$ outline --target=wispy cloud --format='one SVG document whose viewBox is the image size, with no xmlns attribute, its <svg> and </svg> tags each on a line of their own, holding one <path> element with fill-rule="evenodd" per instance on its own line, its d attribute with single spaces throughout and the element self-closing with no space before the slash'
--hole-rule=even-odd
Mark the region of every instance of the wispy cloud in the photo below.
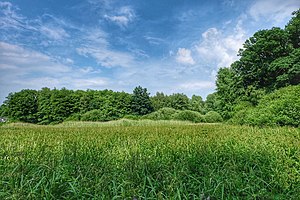
<svg viewBox="0 0 300 200">
<path fill-rule="evenodd" d="M 0 30 L 8 32 L 13 31 L 13 34 L 6 34 L 5 39 L 3 36 L 2 40 L 10 41 L 13 39 L 23 38 L 25 33 L 28 33 L 27 40 L 30 41 L 35 41 L 43 37 L 53 41 L 62 40 L 70 36 L 64 28 L 67 24 L 62 20 L 48 14 L 46 14 L 39 18 L 33 20 L 26 17 L 19 13 L 21 10 L 16 6 L 9 2 L 0 2 Z M 47 44 L 48 46 L 49 41 L 45 40 L 40 43 L 44 45 Z M 45 18 L 47 22 L 44 22 Z"/>
<path fill-rule="evenodd" d="M 117 13 L 110 15 L 105 14 L 104 17 L 108 20 L 115 23 L 122 28 L 124 28 L 128 26 L 128 24 L 134 20 L 136 16 L 134 11 L 131 7 L 127 6 L 123 6 L 125 7 L 121 7 Z"/>
<path fill-rule="evenodd" d="M 165 42 L 165 40 L 161 38 L 157 37 L 148 36 L 144 36 L 144 37 L 149 43 L 154 45 L 158 45 L 164 42 Z"/>
<path fill-rule="evenodd" d="M 42 87 L 65 87 L 77 89 L 89 89 L 104 88 L 111 83 L 108 78 L 98 77 L 101 73 L 100 71 L 91 67 L 78 69 L 62 63 L 54 58 L 39 52 L 28 49 L 20 46 L 2 42 L 0 42 L 0 67 L 1 73 L 6 75 L 0 77 L 1 92 L 0 93 L 0 100 L 2 101 L 5 96 L 10 92 L 19 90 L 25 88 L 39 89 Z M 92 76 L 97 72 L 97 78 Z M 71 60 L 66 59 L 66 62 L 73 62 Z"/>
<path fill-rule="evenodd" d="M 41 26 L 40 31 L 43 34 L 47 37 L 54 40 L 61 40 L 66 38 L 70 36 L 69 35 L 63 28 L 59 27 L 50 26 L 44 25 L 46 26 Z"/>
<path fill-rule="evenodd" d="M 115 50 L 111 50 L 109 47 L 109 43 L 107 41 L 106 34 L 100 29 L 91 30 L 88 36 L 82 38 L 82 43 L 80 47 L 76 48 L 77 53 L 80 55 L 94 58 L 98 63 L 100 65 L 104 67 L 130 67 L 134 62 L 134 56 L 129 53 Z"/>
<path fill-rule="evenodd" d="M 0 69 L 4 70 L 5 69 L 15 69 L 17 74 L 22 75 L 30 74 L 34 72 L 52 74 L 57 74 L 70 72 L 71 68 L 67 66 L 61 64 L 57 61 L 47 55 L 43 54 L 39 52 L 26 49 L 17 45 L 13 45 L 5 42 L 0 42 Z"/>
<path fill-rule="evenodd" d="M 215 88 L 215 85 L 213 81 L 201 81 L 197 80 L 199 81 L 190 81 L 183 83 L 181 83 L 178 87 L 182 89 L 191 91 L 195 91 L 203 89 L 208 89 Z"/>
<path fill-rule="evenodd" d="M 28 24 L 26 21 L 27 20 L 25 17 L 18 13 L 18 12 L 20 9 L 9 2 L 0 2 L 0 29 L 8 29 L 23 30 L 27 30 L 36 31 L 36 29 Z"/>
<path fill-rule="evenodd" d="M 30 29 L 31 34 L 22 41 L 28 41 L 27 46 L 30 46 L 32 41 L 38 41 L 41 46 L 41 50 L 44 47 L 48 47 L 52 45 L 57 45 L 69 47 L 70 45 L 74 46 L 74 51 L 81 55 L 95 59 L 100 66 L 107 67 L 128 67 L 132 65 L 134 58 L 134 54 L 147 54 L 141 51 L 133 53 L 120 51 L 111 49 L 108 40 L 107 34 L 99 28 L 89 28 L 87 29 L 75 26 L 51 15 L 45 13 L 42 17 L 32 20 L 30 20 L 17 13 L 18 8 L 9 2 L 1 2 L 0 6 L 2 15 L 1 14 L 0 28 L 7 31 L 11 29 L 22 33 L 20 37 L 23 37 L 23 34 Z M 133 10 L 129 7 L 121 7 L 118 13 L 125 16 L 129 21 L 121 25 L 124 26 L 129 22 L 133 20 L 134 16 Z M 12 41 L 12 36 L 7 36 L 8 34 L 5 35 L 9 38 L 4 39 L 4 41 L 8 42 Z M 72 29 L 76 35 L 70 35 L 71 33 L 67 32 L 66 29 Z M 62 57 L 60 61 L 67 64 L 73 64 L 75 62 L 69 63 Z M 17 38 L 15 43 L 19 43 Z M 63 50 L 67 52 L 67 49 Z M 72 52 L 72 49 L 68 50 Z M 36 48 L 37 46 L 32 45 Z"/>
<path fill-rule="evenodd" d="M 191 53 L 191 50 L 184 48 L 179 48 L 177 52 L 176 60 L 178 63 L 191 65 L 195 64 L 194 58 L 193 60 Z"/>
<path fill-rule="evenodd" d="M 274 23 L 274 25 L 281 25 L 279 24 L 283 22 L 288 18 L 290 18 L 292 12 L 300 8 L 300 1 L 298 0 L 284 0 L 286 1 L 278 0 L 258 0 L 253 3 L 248 12 L 251 17 L 256 21 L 258 21 L 262 19 L 275 22 Z"/>
</svg>

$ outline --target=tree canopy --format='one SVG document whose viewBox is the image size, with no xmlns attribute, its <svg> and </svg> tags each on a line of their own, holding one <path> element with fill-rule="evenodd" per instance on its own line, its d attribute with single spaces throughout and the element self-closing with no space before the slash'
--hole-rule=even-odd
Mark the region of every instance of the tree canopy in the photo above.
<svg viewBox="0 0 300 200">
<path fill-rule="evenodd" d="M 215 109 L 222 113 L 222 116 L 226 119 L 232 118 L 241 105 L 247 105 L 256 106 L 261 98 L 266 94 L 268 94 L 280 88 L 292 85 L 298 85 L 300 82 L 300 50 L 299 46 L 300 30 L 300 15 L 299 10 L 293 13 L 293 17 L 284 29 L 276 27 L 268 30 L 259 30 L 251 37 L 245 41 L 243 48 L 239 50 L 239 55 L 241 57 L 228 68 L 222 68 L 218 71 L 216 83 L 217 88 L 216 99 L 219 105 Z"/>
</svg>

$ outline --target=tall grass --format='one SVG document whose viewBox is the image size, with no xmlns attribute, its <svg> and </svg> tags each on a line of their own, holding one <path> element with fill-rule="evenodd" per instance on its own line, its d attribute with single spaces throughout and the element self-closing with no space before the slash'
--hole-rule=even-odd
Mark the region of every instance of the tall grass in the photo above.
<svg viewBox="0 0 300 200">
<path fill-rule="evenodd" d="M 242 126 L 233 126 L 217 124 L 200 125 L 181 122 L 169 122 L 135 121 L 123 120 L 112 123 L 68 123 L 52 126 L 43 126 L 19 124 L 13 124 L 0 127 L 0 199 L 81 199 L 85 198 L 96 199 L 202 199 L 265 199 L 300 199 L 300 129 L 288 128 L 258 128 Z"/>
</svg>

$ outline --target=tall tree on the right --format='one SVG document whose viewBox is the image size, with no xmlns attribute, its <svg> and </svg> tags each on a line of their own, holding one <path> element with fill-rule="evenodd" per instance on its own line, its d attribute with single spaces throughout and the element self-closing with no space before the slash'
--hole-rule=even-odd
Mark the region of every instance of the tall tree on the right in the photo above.
<svg viewBox="0 0 300 200">
<path fill-rule="evenodd" d="M 300 9 L 296 10 L 298 11 L 293 12 L 293 16 L 292 18 L 286 26 L 285 29 L 288 33 L 292 42 L 294 48 L 299 48 L 300 46 Z"/>
<path fill-rule="evenodd" d="M 287 56 L 293 51 L 293 48 L 289 38 L 289 35 L 286 31 L 279 28 L 273 28 L 269 30 L 261 30 L 257 32 L 244 43 L 243 48 L 239 52 L 240 60 L 235 62 L 235 65 L 232 65 L 233 70 L 239 75 L 243 82 L 243 85 L 246 90 L 249 86 L 253 86 L 258 89 L 261 88 L 269 89 L 273 84 L 276 80 L 277 73 L 270 69 L 270 65 L 273 61 L 279 58 Z"/>
</svg>

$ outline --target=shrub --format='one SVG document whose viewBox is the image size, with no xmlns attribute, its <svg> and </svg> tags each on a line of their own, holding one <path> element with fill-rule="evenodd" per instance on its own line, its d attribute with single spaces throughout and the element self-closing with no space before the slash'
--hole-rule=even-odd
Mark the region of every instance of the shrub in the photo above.
<svg viewBox="0 0 300 200">
<path fill-rule="evenodd" d="M 138 120 L 141 118 L 139 116 L 135 115 L 126 115 L 122 118 L 127 119 L 134 120 Z"/>
<path fill-rule="evenodd" d="M 66 119 L 65 121 L 80 121 L 82 116 L 80 113 L 75 113 L 73 114 Z"/>
<path fill-rule="evenodd" d="M 246 119 L 245 117 L 250 111 L 253 107 L 252 103 L 251 103 L 248 101 L 242 101 L 240 102 L 234 106 L 234 114 L 232 118 L 228 120 L 229 123 L 238 124 L 243 125 L 241 124 L 246 124 Z"/>
<path fill-rule="evenodd" d="M 223 120 L 223 119 L 219 113 L 214 111 L 208 111 L 210 112 L 206 113 L 204 117 L 206 122 L 211 123 L 222 122 Z"/>
<path fill-rule="evenodd" d="M 157 111 L 156 111 L 144 116 L 143 118 L 145 119 L 158 120 L 171 120 L 173 115 L 178 112 L 177 110 L 172 108 L 165 107 L 163 108 L 162 108 Z"/>
<path fill-rule="evenodd" d="M 260 125 L 286 125 L 298 127 L 300 123 L 300 100 L 299 96 L 300 92 L 300 85 L 296 86 L 289 86 L 278 90 L 263 97 L 260 101 L 257 107 L 250 109 L 242 110 L 237 113 L 236 114 L 233 119 L 233 122 L 238 122 L 239 124 Z M 238 120 L 236 119 L 241 118 Z"/>
<path fill-rule="evenodd" d="M 103 110 L 92 110 L 87 112 L 82 115 L 81 120 L 84 121 L 109 121 L 119 119 L 120 117 L 116 109 L 107 109 Z"/>
<path fill-rule="evenodd" d="M 185 111 L 176 112 L 178 113 L 173 114 L 172 118 L 175 120 L 188 121 L 199 123 L 200 122 L 206 122 L 204 116 L 199 113 L 199 112 L 187 110 L 183 110 Z"/>
</svg>

